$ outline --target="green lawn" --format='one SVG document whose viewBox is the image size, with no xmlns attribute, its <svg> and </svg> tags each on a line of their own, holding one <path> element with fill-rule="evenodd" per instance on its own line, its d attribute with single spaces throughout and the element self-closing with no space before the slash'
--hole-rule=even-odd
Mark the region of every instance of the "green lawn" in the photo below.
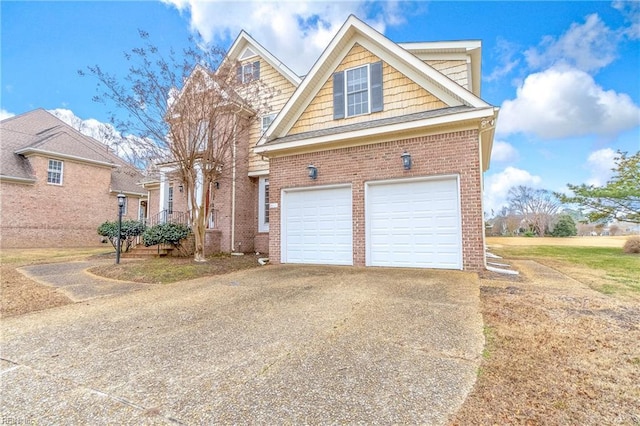
<svg viewBox="0 0 640 426">
<path fill-rule="evenodd" d="M 640 254 L 625 254 L 621 248 L 597 247 L 548 246 L 544 245 L 537 246 L 503 246 L 493 251 L 507 259 L 532 259 L 560 270 L 568 275 L 586 283 L 596 290 L 609 294 L 635 294 L 640 296 Z"/>
</svg>

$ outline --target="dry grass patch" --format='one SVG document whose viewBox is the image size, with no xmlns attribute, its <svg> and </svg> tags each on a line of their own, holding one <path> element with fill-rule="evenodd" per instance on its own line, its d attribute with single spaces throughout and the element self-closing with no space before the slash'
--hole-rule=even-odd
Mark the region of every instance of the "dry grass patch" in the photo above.
<svg viewBox="0 0 640 426">
<path fill-rule="evenodd" d="M 501 281 L 482 280 L 481 295 L 481 308 L 489 336 L 477 384 L 451 424 L 506 425 L 510 424 L 539 425 L 579 424 L 584 425 L 622 424 L 630 425 L 640 424 L 640 323 L 640 310 L 637 304 L 623 303 L 594 293 L 590 296 L 568 292 L 551 293 L 544 289 L 538 291 L 533 283 L 515 285 Z"/>
<path fill-rule="evenodd" d="M 81 260 L 94 256 L 102 256 L 110 253 L 104 248 L 95 248 L 77 249 L 64 248 L 60 249 L 5 249 L 0 252 L 1 263 L 0 270 L 0 291 L 1 295 L 0 312 L 0 317 L 8 317 L 73 303 L 69 298 L 55 289 L 35 282 L 27 278 L 15 269 L 19 267 L 42 263 L 52 263 Z"/>
<path fill-rule="evenodd" d="M 557 246 L 518 244 L 538 239 L 508 238 L 510 244 L 498 244 L 492 237 L 488 245 L 501 246 L 493 251 L 499 253 L 521 273 L 518 277 L 486 273 L 481 277 L 481 308 L 485 324 L 486 345 L 476 385 L 451 424 L 508 425 L 562 425 L 566 424 L 597 425 L 609 424 L 640 425 L 640 290 L 639 283 L 640 257 L 622 254 L 621 244 L 613 248 L 606 245 L 582 247 L 564 243 Z"/>
<path fill-rule="evenodd" d="M 219 275 L 250 268 L 259 267 L 257 260 L 258 256 L 248 254 L 240 256 L 225 254 L 220 254 L 208 257 L 208 262 L 196 262 L 191 258 L 168 257 L 145 259 L 125 259 L 119 265 L 114 264 L 102 265 L 94 267 L 89 270 L 91 273 L 113 279 L 143 283 L 158 284 L 164 284 L 207 276 Z"/>
</svg>

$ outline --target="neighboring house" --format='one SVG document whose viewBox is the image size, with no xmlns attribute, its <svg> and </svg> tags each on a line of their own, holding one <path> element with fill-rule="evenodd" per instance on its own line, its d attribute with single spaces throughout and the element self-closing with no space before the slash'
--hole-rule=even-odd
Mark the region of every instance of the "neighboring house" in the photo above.
<svg viewBox="0 0 640 426">
<path fill-rule="evenodd" d="M 5 248 L 54 247 L 74 247 L 99 245 L 102 239 L 97 233 L 98 226 L 105 221 L 117 220 L 118 215 L 117 194 L 121 192 L 127 196 L 124 214 L 124 219 L 137 219 L 146 217 L 147 194 L 138 183 L 143 177 L 136 169 L 109 151 L 105 145 L 80 133 L 42 108 L 0 121 L 1 154 L 0 185 L 1 200 L 0 213 L 0 247 Z"/>
<path fill-rule="evenodd" d="M 249 157 L 224 170 L 236 176 L 208 190 L 216 191 L 211 213 L 211 234 L 216 241 L 208 247 L 225 251 L 268 251 L 271 263 L 302 263 L 371 266 L 413 267 L 479 270 L 485 268 L 482 196 L 483 172 L 488 169 L 498 109 L 480 99 L 481 42 L 471 41 L 396 44 L 351 15 L 306 76 L 301 80 L 243 31 L 228 52 L 228 59 L 240 61 L 238 76 L 250 84 L 256 77 L 279 94 L 271 101 L 272 113 L 255 118 L 250 134 L 237 144 L 239 154 Z M 174 202 L 180 182 L 171 179 L 168 169 L 159 178 L 144 185 L 150 190 L 150 213 L 159 214 Z"/>
</svg>

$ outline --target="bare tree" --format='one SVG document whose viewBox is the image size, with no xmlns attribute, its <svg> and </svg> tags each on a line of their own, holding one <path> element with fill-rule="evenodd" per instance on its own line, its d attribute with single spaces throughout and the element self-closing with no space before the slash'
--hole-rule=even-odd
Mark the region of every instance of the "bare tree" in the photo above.
<svg viewBox="0 0 640 426">
<path fill-rule="evenodd" d="M 100 102 L 110 101 L 118 109 L 126 113 L 124 117 L 111 112 L 111 121 L 123 133 L 155 141 L 155 157 L 160 158 L 164 155 L 164 163 L 173 169 L 183 183 L 187 194 L 190 222 L 195 238 L 195 261 L 206 261 L 204 250 L 207 206 L 213 203 L 213 191 L 208 191 L 212 183 L 224 176 L 240 139 L 246 136 L 253 116 L 267 108 L 269 96 L 263 93 L 264 86 L 261 82 L 239 72 L 245 72 L 238 64 L 226 60 L 222 50 L 214 47 L 207 50 L 189 48 L 183 51 L 179 59 L 173 50 L 165 58 L 150 41 L 148 32 L 139 31 L 145 46 L 126 53 L 124 58 L 131 64 L 127 76 L 120 80 L 115 76 L 104 71 L 98 65 L 88 67 L 88 72 L 99 80 L 99 93 L 94 99 Z"/>
<path fill-rule="evenodd" d="M 540 236 L 544 236 L 551 224 L 561 205 L 552 192 L 542 189 L 535 189 L 521 185 L 516 187 L 512 187 L 508 193 L 508 199 L 511 209 L 516 213 L 521 215 L 531 228 L 534 233 Z"/>
</svg>

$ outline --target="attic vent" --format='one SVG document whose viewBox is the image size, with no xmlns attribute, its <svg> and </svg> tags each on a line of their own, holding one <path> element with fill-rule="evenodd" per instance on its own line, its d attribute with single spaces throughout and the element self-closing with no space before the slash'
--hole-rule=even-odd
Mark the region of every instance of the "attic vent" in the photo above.
<svg viewBox="0 0 640 426">
<path fill-rule="evenodd" d="M 247 48 L 242 54 L 239 59 L 242 60 L 250 58 L 254 56 L 256 56 L 256 54 L 251 48 Z"/>
</svg>

